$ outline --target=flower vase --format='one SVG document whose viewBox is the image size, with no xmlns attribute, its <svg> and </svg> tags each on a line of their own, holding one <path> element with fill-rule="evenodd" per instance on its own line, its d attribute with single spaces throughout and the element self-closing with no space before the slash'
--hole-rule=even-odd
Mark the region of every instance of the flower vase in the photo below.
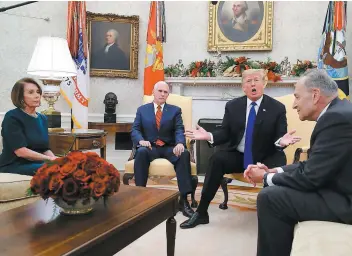
<svg viewBox="0 0 352 256">
<path fill-rule="evenodd" d="M 90 213 L 93 209 L 93 207 L 96 201 L 92 198 L 84 199 L 77 199 L 76 203 L 72 205 L 67 204 L 62 198 L 55 198 L 54 201 L 56 205 L 60 207 L 60 213 L 64 215 L 81 215 Z"/>
</svg>

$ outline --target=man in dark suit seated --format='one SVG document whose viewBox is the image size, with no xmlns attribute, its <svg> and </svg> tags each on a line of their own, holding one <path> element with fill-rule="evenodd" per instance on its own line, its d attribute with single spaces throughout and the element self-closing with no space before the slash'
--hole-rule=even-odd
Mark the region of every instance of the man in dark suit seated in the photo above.
<svg viewBox="0 0 352 256">
<path fill-rule="evenodd" d="M 184 127 L 180 108 L 166 103 L 169 93 L 169 87 L 166 82 L 162 81 L 155 84 L 153 92 L 154 98 L 153 102 L 140 106 L 137 110 L 136 117 L 132 127 L 131 135 L 133 143 L 137 148 L 134 165 L 135 182 L 137 186 L 146 186 L 148 177 L 148 170 L 151 162 L 157 158 L 164 158 L 168 160 L 174 165 L 176 173 L 179 190 L 181 194 L 180 203 L 180 209 L 186 217 L 190 217 L 194 212 L 187 199 L 187 195 L 192 192 L 191 175 L 190 154 L 186 148 L 186 142 L 184 132 Z"/>
<path fill-rule="evenodd" d="M 258 230 L 258 238 L 257 255 L 284 256 L 290 255 L 295 225 L 299 222 L 312 220 L 336 222 L 352 224 L 352 136 L 352 104 L 347 100 L 338 99 L 338 86 L 327 74 L 324 70 L 315 69 L 305 73 L 296 84 L 294 93 L 295 99 L 293 108 L 297 110 L 300 120 L 317 121 L 311 136 L 308 160 L 294 164 L 284 166 L 280 168 L 270 169 L 263 164 L 255 165 L 250 165 L 244 174 L 247 179 L 253 182 L 263 182 L 265 187 L 259 194 L 257 200 Z"/>
<path fill-rule="evenodd" d="M 240 97 L 227 102 L 221 128 L 213 133 L 209 133 L 199 126 L 194 130 L 190 130 L 186 131 L 186 135 L 191 138 L 197 140 L 207 140 L 211 146 L 216 146 L 224 143 L 229 142 L 229 147 L 225 150 L 218 151 L 213 154 L 210 159 L 209 168 L 206 173 L 201 199 L 197 210 L 190 219 L 180 225 L 181 228 L 192 228 L 200 224 L 209 224 L 209 218 L 207 210 L 219 187 L 224 174 L 229 173 L 237 173 L 244 172 L 248 165 L 259 162 L 265 163 L 269 166 L 274 167 L 286 164 L 286 157 L 282 148 L 299 140 L 299 138 L 287 133 L 287 127 L 286 110 L 284 105 L 276 100 L 268 96 L 263 94 L 267 79 L 266 71 L 253 69 L 242 72 L 242 87 L 246 96 Z"/>
</svg>

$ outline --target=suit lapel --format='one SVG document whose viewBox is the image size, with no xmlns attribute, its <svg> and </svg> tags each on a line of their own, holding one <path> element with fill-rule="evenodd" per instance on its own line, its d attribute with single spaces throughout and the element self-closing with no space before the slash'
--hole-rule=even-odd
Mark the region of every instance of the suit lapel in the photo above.
<svg viewBox="0 0 352 256">
<path fill-rule="evenodd" d="M 314 143 L 317 132 L 317 130 L 318 132 L 320 128 L 319 119 L 313 130 L 310 141 L 310 146 L 311 148 Z M 331 101 L 331 102 L 329 106 L 326 111 L 326 112 L 330 110 L 329 109 L 340 101 L 340 99 L 338 97 Z"/>
<path fill-rule="evenodd" d="M 148 114 L 153 117 L 152 120 L 152 127 L 156 129 L 157 132 L 156 121 L 155 114 L 154 103 L 150 103 L 148 107 Z"/>
<path fill-rule="evenodd" d="M 242 129 L 244 133 L 244 130 L 246 126 L 246 120 L 247 104 L 247 97 L 245 96 L 241 98 L 241 100 L 238 113 L 239 113 L 239 122 L 241 126 L 241 131 Z"/>
<path fill-rule="evenodd" d="M 166 118 L 167 113 L 168 115 L 168 104 L 165 103 L 165 104 L 162 111 L 162 115 L 160 123 L 160 130 L 162 126 L 163 124 L 163 122 Z"/>
<path fill-rule="evenodd" d="M 267 107 L 267 103 L 265 95 L 263 95 L 263 98 L 258 110 L 256 118 L 255 123 L 253 138 L 255 138 L 260 130 L 261 125 L 262 125 L 264 120 L 266 117 Z"/>
</svg>

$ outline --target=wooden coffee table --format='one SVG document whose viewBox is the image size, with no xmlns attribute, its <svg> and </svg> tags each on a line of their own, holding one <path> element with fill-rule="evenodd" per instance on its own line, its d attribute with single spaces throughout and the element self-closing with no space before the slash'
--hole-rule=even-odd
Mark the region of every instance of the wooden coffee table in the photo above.
<svg viewBox="0 0 352 256">
<path fill-rule="evenodd" d="M 168 256 L 174 255 L 176 224 L 174 217 L 178 211 L 178 192 L 166 190 L 121 185 L 120 191 L 108 199 L 107 208 L 100 199 L 96 204 L 94 211 L 87 215 L 75 216 L 66 216 L 59 214 L 58 210 L 54 210 L 54 203 L 50 198 L 47 204 L 43 200 L 4 212 L 0 214 L 0 255 L 52 256 L 59 255 L 83 255 L 87 256 L 94 255 L 113 255 L 159 224 L 166 220 L 167 248 L 159 248 L 167 251 Z"/>
</svg>

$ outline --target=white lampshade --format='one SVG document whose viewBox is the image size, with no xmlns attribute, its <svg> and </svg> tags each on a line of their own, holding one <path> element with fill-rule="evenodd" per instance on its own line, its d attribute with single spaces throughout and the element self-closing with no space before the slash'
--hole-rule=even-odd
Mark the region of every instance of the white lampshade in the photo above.
<svg viewBox="0 0 352 256">
<path fill-rule="evenodd" d="M 66 39 L 55 37 L 40 37 L 38 40 L 26 73 L 48 79 L 62 79 L 62 77 L 69 77 L 76 76 L 77 74 L 76 66 L 72 58 L 68 47 L 68 43 Z"/>
</svg>

